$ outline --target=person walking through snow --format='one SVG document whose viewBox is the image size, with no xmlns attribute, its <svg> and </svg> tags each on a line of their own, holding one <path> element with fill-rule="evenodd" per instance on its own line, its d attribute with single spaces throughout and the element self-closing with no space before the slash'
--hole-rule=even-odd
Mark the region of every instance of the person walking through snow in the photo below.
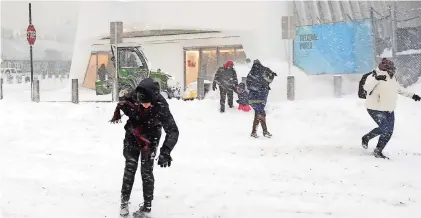
<svg viewBox="0 0 421 218">
<path fill-rule="evenodd" d="M 391 138 L 394 130 L 395 116 L 394 112 L 396 107 L 397 97 L 398 94 L 411 98 L 416 101 L 420 101 L 421 98 L 417 95 L 408 91 L 397 83 L 395 75 L 395 67 L 393 62 L 385 58 L 383 58 L 376 69 L 370 74 L 368 76 L 363 86 L 364 90 L 367 92 L 365 105 L 370 116 L 376 122 L 378 126 L 362 137 L 362 145 L 366 150 L 368 147 L 369 141 L 377 136 L 380 136 L 376 147 L 374 151 L 374 156 L 377 158 L 387 158 L 382 152 Z"/>
<path fill-rule="evenodd" d="M 224 66 L 219 68 L 216 73 L 214 78 L 213 85 L 212 87 L 214 92 L 217 88 L 216 85 L 218 84 L 220 91 L 220 111 L 221 113 L 225 112 L 225 100 L 227 95 L 228 97 L 228 106 L 233 109 L 233 92 L 236 87 L 237 87 L 238 83 L 237 73 L 233 67 L 233 62 L 230 60 L 224 64 Z"/>
<path fill-rule="evenodd" d="M 262 124 L 263 134 L 266 137 L 272 137 L 272 134 L 268 132 L 266 121 L 266 115 L 265 108 L 267 101 L 268 96 L 270 89 L 269 85 L 277 74 L 270 69 L 262 65 L 259 60 L 256 59 L 254 62 L 250 72 L 249 73 L 246 81 L 249 92 L 249 103 L 255 112 L 252 128 L 251 136 L 257 138 L 257 128 L 260 122 L 261 126 Z"/>
<path fill-rule="evenodd" d="M 115 110 L 114 115 L 110 122 L 114 123 L 119 122 L 121 118 L 120 111 L 121 109 L 129 119 L 124 127 L 126 131 L 124 141 L 123 154 L 125 158 L 125 165 L 121 195 L 121 207 L 120 216 L 127 216 L 129 213 L 128 206 L 140 156 L 140 170 L 142 179 L 144 203 L 135 214 L 140 214 L 151 211 L 154 189 L 154 180 L 153 170 L 154 160 L 161 136 L 161 129 L 164 129 L 166 136 L 160 151 L 158 159 L 158 164 L 162 167 L 170 167 L 172 159 L 170 154 L 177 142 L 179 135 L 179 131 L 175 121 L 170 111 L 168 103 L 165 99 L 159 92 L 159 88 L 149 77 L 140 82 L 136 89 L 121 98 Z"/>
<path fill-rule="evenodd" d="M 251 109 L 249 105 L 248 94 L 249 94 L 247 90 L 246 89 L 245 83 L 241 82 L 236 89 L 236 94 L 237 92 L 238 99 L 236 102 L 239 104 L 238 109 L 239 110 L 246 111 L 244 112 L 249 112 Z"/>
</svg>

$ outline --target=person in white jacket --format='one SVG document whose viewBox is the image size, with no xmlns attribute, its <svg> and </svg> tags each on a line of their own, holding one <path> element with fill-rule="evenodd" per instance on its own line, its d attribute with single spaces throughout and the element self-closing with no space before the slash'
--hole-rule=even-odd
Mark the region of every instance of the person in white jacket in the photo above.
<svg viewBox="0 0 421 218">
<path fill-rule="evenodd" d="M 394 111 L 396 109 L 396 105 L 398 94 L 411 98 L 416 101 L 420 101 L 421 99 L 418 95 L 410 92 L 401 86 L 397 81 L 395 77 L 395 67 L 393 62 L 385 58 L 383 58 L 378 67 L 372 74 L 368 76 L 364 85 L 364 88 L 367 93 L 365 105 L 369 114 L 376 123 L 379 126 L 362 137 L 362 146 L 367 150 L 369 141 L 375 137 L 380 136 L 377 146 L 374 151 L 374 156 L 377 158 L 388 158 L 381 153 L 389 141 L 393 133 L 395 120 Z"/>
</svg>

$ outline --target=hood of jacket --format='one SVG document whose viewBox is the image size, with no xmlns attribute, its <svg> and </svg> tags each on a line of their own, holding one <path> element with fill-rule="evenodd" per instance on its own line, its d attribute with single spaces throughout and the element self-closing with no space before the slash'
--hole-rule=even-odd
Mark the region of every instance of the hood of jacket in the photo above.
<svg viewBox="0 0 421 218">
<path fill-rule="evenodd" d="M 137 93 L 138 92 L 142 92 L 146 94 L 152 99 L 152 103 L 156 103 L 159 97 L 160 93 L 159 87 L 156 83 L 155 81 L 154 81 L 150 78 L 146 78 L 141 81 L 136 88 Z"/>
</svg>

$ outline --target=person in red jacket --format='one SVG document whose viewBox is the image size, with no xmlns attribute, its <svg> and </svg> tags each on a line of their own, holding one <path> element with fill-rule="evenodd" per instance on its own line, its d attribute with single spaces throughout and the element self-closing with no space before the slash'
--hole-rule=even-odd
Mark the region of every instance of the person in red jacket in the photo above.
<svg viewBox="0 0 421 218">
<path fill-rule="evenodd" d="M 238 84 L 238 80 L 236 72 L 234 68 L 233 67 L 233 62 L 231 61 L 227 61 L 224 65 L 224 66 L 219 68 L 215 75 L 213 83 L 213 91 L 217 90 L 216 89 L 216 85 L 218 84 L 219 85 L 220 93 L 220 111 L 221 113 L 225 112 L 225 100 L 227 95 L 228 97 L 228 106 L 233 109 L 233 93 Z"/>
</svg>

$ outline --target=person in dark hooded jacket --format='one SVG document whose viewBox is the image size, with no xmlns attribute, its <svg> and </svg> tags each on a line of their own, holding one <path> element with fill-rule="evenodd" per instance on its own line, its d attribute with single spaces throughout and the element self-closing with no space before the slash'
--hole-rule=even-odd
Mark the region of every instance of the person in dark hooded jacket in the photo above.
<svg viewBox="0 0 421 218">
<path fill-rule="evenodd" d="M 120 110 L 122 110 L 129 118 L 125 126 L 126 134 L 125 134 L 123 154 L 126 160 L 122 187 L 121 192 L 121 208 L 120 215 L 125 216 L 129 215 L 128 205 L 140 157 L 141 163 L 141 174 L 142 178 L 144 203 L 136 213 L 150 212 L 152 204 L 154 188 L 154 179 L 153 170 L 154 160 L 161 136 L 161 129 L 163 128 L 166 134 L 165 140 L 161 148 L 158 160 L 158 164 L 162 167 L 170 167 L 172 159 L 170 154 L 178 140 L 179 131 L 175 121 L 170 111 L 169 106 L 165 99 L 159 92 L 159 88 L 152 79 L 146 78 L 140 82 L 137 88 L 120 99 L 111 122 L 115 123 L 121 119 Z"/>
<path fill-rule="evenodd" d="M 270 89 L 269 85 L 277 74 L 270 69 L 262 65 L 259 60 L 255 60 L 253 64 L 252 68 L 247 77 L 246 81 L 249 92 L 249 102 L 250 106 L 255 110 L 255 114 L 252 127 L 252 131 L 251 136 L 257 138 L 257 128 L 260 122 L 263 129 L 263 135 L 266 137 L 271 137 L 272 135 L 267 129 L 265 108 L 267 101 L 268 96 Z"/>
<path fill-rule="evenodd" d="M 233 62 L 231 61 L 227 61 L 224 65 L 224 66 L 219 68 L 216 73 L 214 78 L 213 85 L 213 89 L 215 92 L 217 83 L 219 85 L 220 93 L 220 112 L 225 112 L 225 100 L 227 95 L 228 97 L 228 106 L 233 109 L 233 93 L 238 84 L 238 80 L 236 72 L 234 68 L 233 67 Z"/>
<path fill-rule="evenodd" d="M 248 95 L 249 95 L 248 91 L 246 89 L 245 83 L 241 82 L 236 89 L 236 91 L 238 98 L 237 103 L 239 104 L 238 109 L 239 110 L 246 111 L 244 112 L 249 112 L 251 109 L 249 105 Z"/>
</svg>

